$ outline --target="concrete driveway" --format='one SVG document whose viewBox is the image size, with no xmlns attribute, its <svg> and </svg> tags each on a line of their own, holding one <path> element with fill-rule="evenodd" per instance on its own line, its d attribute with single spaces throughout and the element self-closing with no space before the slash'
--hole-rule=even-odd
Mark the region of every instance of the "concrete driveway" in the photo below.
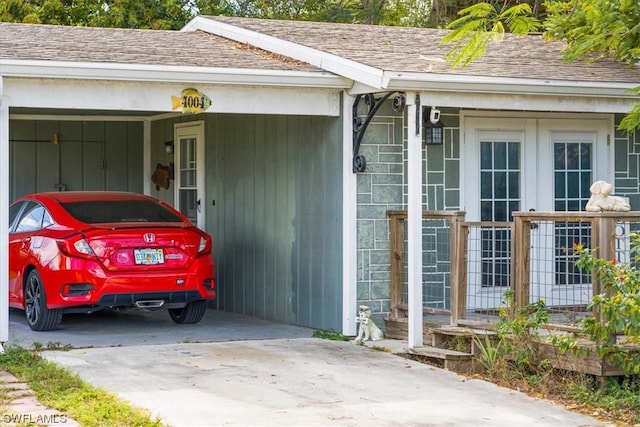
<svg viewBox="0 0 640 427">
<path fill-rule="evenodd" d="M 67 351 L 47 351 L 45 357 L 77 373 L 85 380 L 120 396 L 135 405 L 146 408 L 170 426 L 361 426 L 604 426 L 598 420 L 568 411 L 561 407 L 481 380 L 469 379 L 451 372 L 405 359 L 392 353 L 350 343 L 311 338 L 312 330 L 210 310 L 201 324 L 195 325 L 175 325 L 163 312 L 106 314 L 92 318 L 83 317 L 63 318 L 63 330 L 46 333 L 31 333 L 23 320 L 13 313 L 10 320 L 12 342 L 25 345 L 31 342 L 69 344 L 77 348 Z M 399 342 L 384 342 L 376 348 L 397 346 Z"/>
</svg>

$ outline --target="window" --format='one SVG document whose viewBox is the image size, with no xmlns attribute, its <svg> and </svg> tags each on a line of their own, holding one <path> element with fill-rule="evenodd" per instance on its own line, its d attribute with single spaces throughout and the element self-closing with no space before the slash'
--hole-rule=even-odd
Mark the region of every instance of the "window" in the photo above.
<svg viewBox="0 0 640 427">
<path fill-rule="evenodd" d="M 21 209 L 24 204 L 24 202 L 19 202 L 12 204 L 9 208 L 9 230 L 12 230 L 13 225 Z"/>
<path fill-rule="evenodd" d="M 42 228 L 43 220 L 46 212 L 44 207 L 34 202 L 28 202 L 27 206 L 25 207 L 24 212 L 19 221 L 16 227 L 15 232 L 28 232 L 38 230 Z"/>
<path fill-rule="evenodd" d="M 73 217 L 80 221 L 90 224 L 126 222 L 182 222 L 182 218 L 159 203 L 148 200 L 140 200 L 112 201 L 107 200 L 103 201 L 89 201 L 64 203 L 63 206 Z"/>
</svg>

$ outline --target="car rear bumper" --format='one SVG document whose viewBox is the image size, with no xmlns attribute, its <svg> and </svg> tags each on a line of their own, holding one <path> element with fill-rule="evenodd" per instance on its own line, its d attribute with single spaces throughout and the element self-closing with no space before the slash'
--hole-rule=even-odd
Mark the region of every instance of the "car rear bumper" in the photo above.
<svg viewBox="0 0 640 427">
<path fill-rule="evenodd" d="M 108 307 L 106 308 L 121 307 L 154 308 L 180 308 L 191 302 L 203 299 L 199 292 L 195 291 L 185 291 L 183 292 L 155 292 L 141 293 L 119 294 L 111 294 L 103 295 L 96 305 L 100 307 Z"/>
<path fill-rule="evenodd" d="M 189 272 L 164 271 L 156 272 L 131 272 L 116 274 L 99 269 L 86 268 L 81 271 L 75 270 L 42 271 L 42 277 L 47 295 L 47 305 L 50 309 L 93 306 L 98 307 L 135 307 L 138 301 L 163 301 L 162 307 L 155 307 L 151 302 L 146 306 L 138 304 L 138 308 L 169 308 L 181 306 L 196 300 L 210 300 L 216 297 L 213 263 L 201 260 L 200 265 Z"/>
</svg>

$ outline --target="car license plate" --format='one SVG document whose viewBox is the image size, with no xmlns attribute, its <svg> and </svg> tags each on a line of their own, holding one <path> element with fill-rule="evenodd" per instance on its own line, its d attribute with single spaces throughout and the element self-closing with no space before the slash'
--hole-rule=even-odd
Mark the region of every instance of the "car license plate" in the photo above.
<svg viewBox="0 0 640 427">
<path fill-rule="evenodd" d="M 135 263 L 138 265 L 149 265 L 164 264 L 164 255 L 162 249 L 134 249 Z"/>
</svg>

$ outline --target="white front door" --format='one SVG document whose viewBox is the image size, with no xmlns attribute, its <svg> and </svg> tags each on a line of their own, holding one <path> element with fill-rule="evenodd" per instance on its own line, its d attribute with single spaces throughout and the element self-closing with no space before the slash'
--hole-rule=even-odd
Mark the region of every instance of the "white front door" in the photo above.
<svg viewBox="0 0 640 427">
<path fill-rule="evenodd" d="M 606 142 L 610 123 L 608 119 L 579 120 L 467 117 L 464 123 L 465 137 L 462 162 L 464 177 L 464 205 L 468 221 L 512 221 L 513 211 L 582 211 L 590 195 L 589 188 L 594 179 L 607 179 L 609 174 L 610 148 Z M 574 242 L 590 245 L 590 228 L 569 224 L 541 223 L 532 229 L 530 294 L 533 302 L 543 297 L 548 305 L 584 304 L 591 300 L 590 278 L 580 273 L 575 267 L 571 249 Z M 509 228 L 472 227 L 470 234 L 468 301 L 469 308 L 498 308 L 509 285 L 510 272 L 511 238 Z"/>
<path fill-rule="evenodd" d="M 204 121 L 176 124 L 174 129 L 175 137 L 175 192 L 175 200 L 176 208 L 190 219 L 192 223 L 201 229 L 205 229 L 204 213 L 205 207 L 204 198 L 205 190 L 204 167 Z"/>
</svg>

